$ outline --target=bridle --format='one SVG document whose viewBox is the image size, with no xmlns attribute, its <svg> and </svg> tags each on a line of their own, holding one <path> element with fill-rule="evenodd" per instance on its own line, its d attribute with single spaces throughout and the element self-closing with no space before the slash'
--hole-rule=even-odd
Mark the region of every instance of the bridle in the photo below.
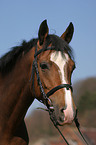
<svg viewBox="0 0 96 145">
<path fill-rule="evenodd" d="M 43 48 L 38 51 L 37 52 L 37 48 L 36 46 L 34 57 L 32 68 L 32 72 L 31 76 L 30 81 L 32 80 L 33 92 L 35 93 L 34 88 L 34 75 L 36 71 L 37 81 L 40 88 L 40 90 L 43 96 L 44 102 L 46 102 L 46 105 L 49 110 L 48 101 L 51 102 L 51 100 L 49 99 L 49 95 L 50 96 L 60 89 L 65 88 L 68 90 L 71 89 L 71 91 L 73 91 L 72 86 L 69 84 L 62 84 L 57 86 L 52 89 L 46 94 L 43 87 L 41 82 L 39 73 L 38 68 L 37 60 L 37 56 L 43 52 L 49 50 L 55 50 L 54 47 L 47 47 Z M 35 94 L 33 95 L 37 96 Z M 41 102 L 43 101 L 41 100 L 40 100 Z"/>
<path fill-rule="evenodd" d="M 34 76 L 36 71 L 37 81 L 40 88 L 41 93 L 43 97 L 43 100 L 45 101 L 40 100 L 40 102 L 44 102 L 45 103 L 47 107 L 47 111 L 49 112 L 50 118 L 54 125 L 56 127 L 60 134 L 63 138 L 67 145 L 69 145 L 68 141 L 66 139 L 60 130 L 58 126 L 59 125 L 57 120 L 54 114 L 54 110 L 51 110 L 49 105 L 48 103 L 49 101 L 51 105 L 52 103 L 50 99 L 49 100 L 49 96 L 50 96 L 56 92 L 57 91 L 63 88 L 66 88 L 67 90 L 71 89 L 72 92 L 73 90 L 73 89 L 71 85 L 69 84 L 62 84 L 57 86 L 52 89 L 46 94 L 43 87 L 40 77 L 39 73 L 37 60 L 37 56 L 43 52 L 49 50 L 55 50 L 55 47 L 51 46 L 52 47 L 47 47 L 43 48 L 38 51 L 37 50 L 37 45 L 36 47 L 34 57 L 33 63 L 32 66 L 32 74 L 31 72 L 30 83 L 32 79 L 32 87 L 35 98 L 36 96 L 34 86 Z M 80 125 L 78 121 L 77 115 L 77 111 L 76 109 L 76 114 L 74 120 L 76 126 L 79 132 L 83 139 L 86 143 L 88 145 L 87 141 L 85 139 L 80 130 Z"/>
</svg>

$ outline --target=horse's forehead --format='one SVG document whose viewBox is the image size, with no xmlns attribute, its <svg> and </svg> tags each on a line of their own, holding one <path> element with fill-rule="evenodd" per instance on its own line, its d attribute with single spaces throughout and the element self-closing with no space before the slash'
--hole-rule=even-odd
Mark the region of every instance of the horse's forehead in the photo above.
<svg viewBox="0 0 96 145">
<path fill-rule="evenodd" d="M 69 58 L 68 54 L 66 54 L 65 52 L 64 57 L 60 51 L 58 52 L 53 52 L 51 55 L 50 60 L 55 63 L 58 67 L 58 72 L 59 72 L 62 84 L 66 84 L 67 83 L 66 81 L 67 77 L 66 79 L 67 76 L 64 74 L 64 70 L 67 62 L 68 62 Z"/>
<path fill-rule="evenodd" d="M 62 69 L 66 63 L 67 62 L 68 62 L 69 57 L 67 53 L 66 55 L 66 53 L 62 55 L 63 54 L 59 51 L 57 52 L 52 52 L 50 58 L 50 60 L 56 64 L 60 69 Z"/>
</svg>

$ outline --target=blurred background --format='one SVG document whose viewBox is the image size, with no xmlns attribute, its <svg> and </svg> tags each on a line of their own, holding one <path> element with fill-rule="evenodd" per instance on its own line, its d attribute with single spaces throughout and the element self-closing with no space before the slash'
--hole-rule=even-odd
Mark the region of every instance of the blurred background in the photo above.
<svg viewBox="0 0 96 145">
<path fill-rule="evenodd" d="M 75 0 L 72 1 L 68 0 L 47 0 L 49 1 L 42 0 L 38 1 L 38 0 L 32 1 L 34 0 L 15 0 L 17 1 L 9 0 L 0 0 L 0 57 L 10 50 L 11 47 L 16 46 L 21 44 L 23 40 L 29 41 L 30 39 L 38 37 L 38 30 L 41 22 L 46 18 L 49 26 L 49 30 L 51 34 L 55 34 L 60 36 L 65 30 L 71 21 L 74 26 L 74 35 L 70 45 L 73 48 L 76 65 L 76 68 L 72 75 L 72 79 L 74 90 L 74 98 L 79 111 L 78 112 L 78 117 L 80 121 L 81 125 L 82 132 L 83 132 L 87 139 L 92 145 L 96 145 L 96 86 L 96 35 L 96 0 L 83 0 L 79 1 Z M 36 109 L 37 107 L 42 106 L 36 99 L 27 112 L 25 120 L 27 125 L 30 141 L 30 145 L 62 145 L 64 144 L 57 131 L 52 124 L 47 113 Z M 71 145 L 83 145 L 83 142 L 76 130 L 74 125 L 71 125 L 71 127 L 69 126 L 62 127 L 61 129 L 66 136 Z"/>
</svg>

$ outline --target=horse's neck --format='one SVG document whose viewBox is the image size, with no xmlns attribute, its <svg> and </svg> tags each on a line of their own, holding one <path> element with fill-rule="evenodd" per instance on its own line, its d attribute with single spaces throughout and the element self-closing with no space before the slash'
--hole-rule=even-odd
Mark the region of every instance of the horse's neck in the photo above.
<svg viewBox="0 0 96 145">
<path fill-rule="evenodd" d="M 31 73 L 33 57 L 32 54 L 34 54 L 34 50 L 30 50 L 26 55 L 22 54 L 22 58 L 19 60 L 17 62 L 14 68 L 8 75 L 4 76 L 4 79 L 0 78 L 0 127 L 1 125 L 3 126 L 7 124 L 10 129 L 18 124 L 24 117 L 28 108 L 34 99 L 31 94 L 30 85 L 31 85 L 29 81 Z"/>
</svg>

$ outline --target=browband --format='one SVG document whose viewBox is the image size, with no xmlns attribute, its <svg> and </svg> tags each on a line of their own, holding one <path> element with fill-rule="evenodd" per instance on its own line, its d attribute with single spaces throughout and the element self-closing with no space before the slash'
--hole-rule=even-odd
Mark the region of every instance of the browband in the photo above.
<svg viewBox="0 0 96 145">
<path fill-rule="evenodd" d="M 53 46 L 49 47 L 45 48 L 45 47 L 35 52 L 34 57 L 35 58 L 41 53 L 48 50 L 54 50 L 54 48 L 56 47 Z"/>
</svg>

